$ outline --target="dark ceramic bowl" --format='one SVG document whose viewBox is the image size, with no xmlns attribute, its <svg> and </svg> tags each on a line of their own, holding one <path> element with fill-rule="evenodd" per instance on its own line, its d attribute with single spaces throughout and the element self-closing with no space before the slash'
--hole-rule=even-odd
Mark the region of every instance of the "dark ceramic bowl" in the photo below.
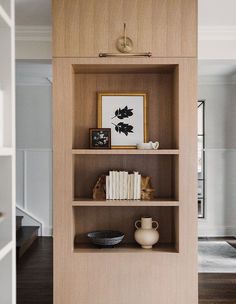
<svg viewBox="0 0 236 304">
<path fill-rule="evenodd" d="M 101 247 L 112 247 L 118 244 L 123 240 L 124 236 L 124 234 L 118 231 L 104 230 L 106 231 L 96 231 L 88 233 L 87 235 L 94 245 Z"/>
</svg>

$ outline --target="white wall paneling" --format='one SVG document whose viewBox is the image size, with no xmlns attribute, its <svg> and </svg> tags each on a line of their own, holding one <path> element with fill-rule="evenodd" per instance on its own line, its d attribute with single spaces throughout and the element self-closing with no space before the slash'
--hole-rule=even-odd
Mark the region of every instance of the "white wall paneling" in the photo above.
<svg viewBox="0 0 236 304">
<path fill-rule="evenodd" d="M 17 149 L 17 185 L 18 183 L 17 192 L 17 205 L 37 219 L 42 225 L 42 235 L 52 235 L 52 149 Z M 28 218 L 26 213 L 24 214 L 23 225 L 38 225 L 38 222 Z"/>
<path fill-rule="evenodd" d="M 236 235 L 236 171 L 236 92 L 236 86 L 231 80 L 228 85 L 228 77 L 225 78 L 221 77 L 221 83 L 218 77 L 209 77 L 205 85 L 202 81 L 199 87 L 199 99 L 205 98 L 206 102 L 205 120 L 206 138 L 206 202 L 206 219 L 199 220 L 199 236 L 213 236 Z"/>
<path fill-rule="evenodd" d="M 15 233 L 16 230 L 15 225 L 15 80 L 15 56 L 14 7 L 14 0 L 0 0 L 0 81 L 1 99 L 0 120 L 1 118 L 0 131 L 1 142 L 0 147 L 0 211 L 3 215 L 0 221 L 0 303 L 12 304 L 16 303 L 16 276 Z"/>
<path fill-rule="evenodd" d="M 17 152 L 16 156 L 17 160 L 16 172 L 17 176 L 17 206 L 21 209 L 17 209 L 17 214 L 24 216 L 23 221 L 23 225 L 42 225 L 42 235 L 52 235 L 52 143 L 51 126 L 52 122 L 51 101 L 51 83 L 47 80 L 51 78 L 51 63 L 48 61 L 18 61 L 16 77 L 17 82 L 16 93 L 16 114 L 17 136 Z"/>
</svg>

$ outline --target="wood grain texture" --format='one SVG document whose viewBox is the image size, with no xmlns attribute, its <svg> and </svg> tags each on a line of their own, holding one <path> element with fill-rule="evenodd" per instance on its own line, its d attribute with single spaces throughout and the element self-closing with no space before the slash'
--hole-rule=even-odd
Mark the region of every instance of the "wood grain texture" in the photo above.
<svg viewBox="0 0 236 304">
<path fill-rule="evenodd" d="M 115 157 L 111 155 L 81 155 L 75 156 L 74 163 L 74 197 L 83 197 L 92 198 L 92 191 L 95 184 L 99 177 L 104 174 L 108 174 L 109 170 L 124 171 L 132 172 L 137 170 L 143 176 L 151 176 L 152 187 L 155 189 L 154 196 L 160 198 L 174 198 L 178 199 L 173 191 L 174 187 L 173 156 L 151 156 L 147 157 L 142 155 L 118 155 Z"/>
<path fill-rule="evenodd" d="M 116 207 L 112 206 L 108 208 L 100 206 L 90 207 L 83 206 L 85 207 L 74 207 L 75 229 L 75 234 L 76 242 L 81 243 L 91 243 L 87 236 L 88 232 L 99 230 L 112 230 L 124 232 L 125 236 L 123 243 L 135 243 L 134 236 L 135 227 L 134 225 L 135 221 L 140 219 L 144 215 L 153 217 L 153 220 L 158 221 L 159 225 L 158 231 L 160 232 L 160 243 L 175 243 L 174 237 L 172 233 L 173 229 L 173 217 L 174 207 L 152 207 L 148 206 L 134 207 Z"/>
<path fill-rule="evenodd" d="M 110 149 L 112 150 L 106 149 L 99 149 L 95 150 L 87 149 L 72 149 L 72 154 L 75 155 L 147 155 L 145 156 L 152 155 L 177 155 L 179 154 L 179 150 L 177 149 L 160 149 L 156 150 L 128 149 Z"/>
<path fill-rule="evenodd" d="M 127 34 L 133 41 L 134 45 L 133 52 L 152 52 L 154 57 L 196 57 L 197 41 L 197 0 L 104 0 L 53 0 L 53 57 L 98 57 L 99 52 L 118 52 L 116 48 L 116 42 L 117 38 L 123 35 L 123 24 L 127 22 Z"/>
<path fill-rule="evenodd" d="M 89 148 L 89 138 L 88 129 L 97 127 L 97 92 L 128 92 L 132 93 L 139 92 L 146 92 L 148 97 L 147 111 L 148 123 L 148 136 L 147 141 L 151 140 L 160 142 L 160 148 L 164 149 L 179 148 L 173 145 L 179 140 L 173 138 L 173 122 L 172 118 L 173 114 L 173 105 L 174 101 L 173 97 L 174 69 L 174 65 L 171 72 L 158 74 L 158 68 L 155 75 L 152 70 L 151 74 L 146 73 L 144 74 L 124 73 L 114 74 L 107 73 L 97 74 L 75 73 L 75 93 L 74 111 L 76 119 L 74 125 L 74 137 L 73 148 Z M 79 72 L 79 66 L 75 69 Z"/>
<path fill-rule="evenodd" d="M 105 200 L 101 201 L 86 198 L 81 198 L 79 199 L 75 199 L 72 204 L 72 206 L 102 206 L 107 207 L 114 206 L 125 207 L 130 206 L 134 207 L 147 206 L 161 206 L 159 207 L 166 206 L 179 206 L 179 202 L 175 200 L 168 199 L 164 200 L 165 199 L 160 200 L 156 199 L 146 201 L 142 200 Z"/>
<path fill-rule="evenodd" d="M 147 302 L 151 304 L 165 304 L 197 304 L 197 249 L 196 158 L 197 147 L 196 142 L 197 109 L 196 104 L 196 59 L 162 58 L 132 58 L 128 59 L 108 58 L 104 61 L 100 58 L 54 59 L 54 232 L 54 304 L 73 304 L 77 303 L 94 304 L 125 304 L 129 303 L 142 304 Z M 151 131 L 154 136 L 167 135 L 161 138 L 167 149 L 176 148 L 180 151 L 178 155 L 98 155 L 94 154 L 88 155 L 72 154 L 72 148 L 87 148 L 86 128 L 91 127 L 92 117 L 96 117 L 96 107 L 88 108 L 86 103 L 96 102 L 95 89 L 117 88 L 132 89 L 135 82 L 143 89 L 150 89 L 152 96 L 160 96 L 162 102 L 156 107 L 153 101 L 153 111 L 157 114 L 150 117 Z M 143 171 L 155 177 L 155 184 L 161 195 L 171 197 L 178 192 L 179 207 L 161 206 L 116 206 L 72 206 L 73 196 L 88 197 L 93 183 L 97 179 L 97 175 L 113 167 Z M 160 220 L 162 241 L 172 245 L 172 249 L 176 247 L 179 253 L 173 254 L 168 251 L 145 254 L 132 249 L 128 240 L 133 244 L 133 219 L 147 213 Z M 83 234 L 92 229 L 104 228 L 108 228 L 124 230 L 127 234 L 127 242 L 130 252 L 106 252 L 98 255 L 91 249 L 85 246 L 83 254 L 79 251 L 86 242 Z M 141 66 L 145 69 L 145 73 L 132 72 L 122 80 L 122 67 L 137 69 Z M 81 247 L 74 250 L 73 240 L 78 233 Z M 107 75 L 108 71 L 120 65 L 120 72 Z M 89 72 L 77 73 L 87 66 L 92 67 Z M 102 64 L 102 73 L 93 72 Z M 153 122 L 158 117 L 163 123 L 157 122 L 158 127 Z M 157 69 L 167 66 L 168 71 L 161 69 Z M 164 117 L 156 113 L 160 112 Z"/>
<path fill-rule="evenodd" d="M 23 258 L 18 266 L 17 273 L 17 304 L 51 304 L 53 303 L 52 272 L 53 274 L 52 259 L 53 254 L 52 245 L 52 238 L 43 237 L 37 240 L 35 244 Z M 236 304 L 236 273 L 201 273 L 199 276 L 199 304 Z M 139 253 L 139 255 L 156 255 L 158 249 L 158 255 L 174 255 L 173 247 L 169 247 L 165 245 L 155 248 L 152 251 L 148 250 L 138 250 L 138 247 L 128 245 L 128 247 L 113 249 L 113 253 L 117 251 L 129 254 L 131 252 Z M 87 244 L 82 244 L 74 249 L 75 254 L 79 255 L 83 254 L 92 253 L 96 255 L 110 255 L 109 249 L 95 249 Z"/>
</svg>

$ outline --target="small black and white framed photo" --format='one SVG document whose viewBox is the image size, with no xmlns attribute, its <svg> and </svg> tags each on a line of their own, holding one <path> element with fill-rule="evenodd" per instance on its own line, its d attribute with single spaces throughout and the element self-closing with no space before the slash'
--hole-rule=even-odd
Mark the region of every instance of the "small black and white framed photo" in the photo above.
<svg viewBox="0 0 236 304">
<path fill-rule="evenodd" d="M 111 147 L 111 129 L 109 128 L 91 128 L 90 131 L 90 149 L 110 149 Z"/>
<path fill-rule="evenodd" d="M 137 144 L 143 143 L 147 141 L 147 93 L 136 93 L 132 92 L 126 93 L 116 93 L 98 92 L 97 114 L 98 124 L 96 125 L 100 128 L 111 128 L 111 147 L 120 149 L 135 148 L 137 147 Z"/>
</svg>

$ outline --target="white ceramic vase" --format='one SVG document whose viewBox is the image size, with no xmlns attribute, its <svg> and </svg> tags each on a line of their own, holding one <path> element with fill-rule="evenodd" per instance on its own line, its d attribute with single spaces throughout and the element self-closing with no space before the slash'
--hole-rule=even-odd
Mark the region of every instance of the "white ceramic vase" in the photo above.
<svg viewBox="0 0 236 304">
<path fill-rule="evenodd" d="M 153 245 L 157 243 L 159 239 L 159 234 L 157 230 L 157 229 L 159 226 L 158 222 L 156 221 L 152 221 L 152 218 L 148 217 L 144 217 L 140 219 L 142 220 L 137 220 L 135 223 L 136 230 L 134 236 L 137 243 L 141 245 L 142 248 L 147 249 L 151 249 Z M 153 224 L 157 225 L 153 228 Z M 139 225 L 139 224 L 141 224 L 140 228 Z"/>
</svg>

